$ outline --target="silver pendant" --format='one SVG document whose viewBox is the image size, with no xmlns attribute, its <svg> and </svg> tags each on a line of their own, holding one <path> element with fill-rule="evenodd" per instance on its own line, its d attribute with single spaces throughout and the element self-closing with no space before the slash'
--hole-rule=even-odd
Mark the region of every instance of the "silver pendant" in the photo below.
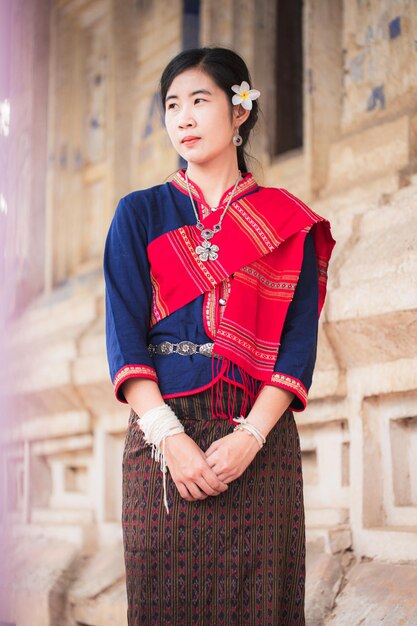
<svg viewBox="0 0 417 626">
<path fill-rule="evenodd" d="M 202 235 L 203 239 L 208 240 L 212 238 L 214 234 L 214 231 L 210 229 L 203 229 L 201 233 L 201 237 Z"/>
<path fill-rule="evenodd" d="M 217 252 L 219 251 L 219 247 L 217 245 L 210 243 L 207 239 L 202 242 L 202 245 L 197 246 L 195 250 L 196 254 L 199 255 L 199 259 L 205 262 L 209 260 L 217 260 L 218 256 Z M 212 232 L 210 239 L 213 235 Z"/>
</svg>

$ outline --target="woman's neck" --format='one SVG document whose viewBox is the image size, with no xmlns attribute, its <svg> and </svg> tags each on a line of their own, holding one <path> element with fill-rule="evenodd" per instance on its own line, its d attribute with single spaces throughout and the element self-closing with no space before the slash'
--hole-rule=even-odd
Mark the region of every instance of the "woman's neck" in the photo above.
<svg viewBox="0 0 417 626">
<path fill-rule="evenodd" d="M 217 164 L 200 166 L 197 164 L 189 163 L 187 169 L 187 174 L 190 180 L 194 182 L 201 190 L 204 196 L 206 203 L 210 206 L 217 206 L 221 198 L 225 191 L 234 185 L 238 177 L 239 170 L 236 162 L 232 162 L 227 165 L 223 164 Z"/>
</svg>

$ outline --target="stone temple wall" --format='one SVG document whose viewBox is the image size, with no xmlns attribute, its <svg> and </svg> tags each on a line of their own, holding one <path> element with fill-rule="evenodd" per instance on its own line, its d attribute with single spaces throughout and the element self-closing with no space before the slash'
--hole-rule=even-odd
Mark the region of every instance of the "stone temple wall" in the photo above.
<svg viewBox="0 0 417 626">
<path fill-rule="evenodd" d="M 336 244 L 330 267 L 328 298 L 321 318 L 318 360 L 306 411 L 296 414 L 303 452 L 308 551 L 307 615 L 309 624 L 415 624 L 417 568 L 417 227 L 417 3 L 407 0 L 305 0 L 302 13 L 302 146 L 279 154 L 270 153 L 279 94 L 276 88 L 277 34 L 286 15 L 280 3 L 261 0 L 182 2 L 94 0 L 15 0 L 7 16 L 11 28 L 9 96 L 11 104 L 10 133 L 6 143 L 8 176 L 1 191 L 7 203 L 4 267 L 18 276 L 6 306 L 10 320 L 5 329 L 9 357 L 2 365 L 1 531 L 7 539 L 6 562 L 14 564 L 0 588 L 0 620 L 21 626 L 70 624 L 103 625 L 125 624 L 125 596 L 120 517 L 122 452 L 129 409 L 114 400 L 105 353 L 102 255 L 105 236 L 118 199 L 130 191 L 162 182 L 179 167 L 163 126 L 157 100 L 158 78 L 167 61 L 189 42 L 231 46 L 247 59 L 255 86 L 260 89 L 263 114 L 252 146 L 254 173 L 262 184 L 286 187 L 331 221 Z"/>
</svg>

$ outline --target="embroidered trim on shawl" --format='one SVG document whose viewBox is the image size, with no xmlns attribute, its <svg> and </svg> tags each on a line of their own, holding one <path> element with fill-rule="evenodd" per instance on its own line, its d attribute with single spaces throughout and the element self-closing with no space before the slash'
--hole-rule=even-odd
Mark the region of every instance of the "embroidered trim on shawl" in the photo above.
<svg viewBox="0 0 417 626">
<path fill-rule="evenodd" d="M 127 365 L 122 367 L 116 374 L 113 382 L 116 399 L 127 404 L 127 402 L 122 393 L 120 389 L 121 385 L 127 380 L 134 377 L 141 378 L 148 378 L 158 382 L 156 371 L 154 368 L 146 365 L 141 365 L 136 364 L 132 365 Z"/>
<path fill-rule="evenodd" d="M 229 210 L 229 216 L 236 224 L 241 231 L 247 236 L 249 241 L 255 246 L 262 256 L 274 250 L 283 240 L 275 230 L 271 228 L 269 223 L 265 218 L 260 211 L 256 210 L 255 206 L 244 198 L 239 201 L 231 203 L 232 211 Z"/>
<path fill-rule="evenodd" d="M 216 340 L 221 341 L 222 347 L 230 349 L 244 364 L 250 374 L 254 368 L 256 370 L 259 377 L 262 372 L 265 377 L 272 370 L 277 358 L 277 352 L 276 345 L 261 342 L 261 340 L 250 334 L 238 325 L 236 325 L 230 320 L 224 317 L 222 324 L 218 329 Z"/>
<path fill-rule="evenodd" d="M 299 271 L 282 270 L 277 271 L 272 268 L 262 259 L 244 267 L 235 274 L 235 280 L 256 289 L 260 295 L 270 300 L 292 301 L 299 276 Z"/>
</svg>

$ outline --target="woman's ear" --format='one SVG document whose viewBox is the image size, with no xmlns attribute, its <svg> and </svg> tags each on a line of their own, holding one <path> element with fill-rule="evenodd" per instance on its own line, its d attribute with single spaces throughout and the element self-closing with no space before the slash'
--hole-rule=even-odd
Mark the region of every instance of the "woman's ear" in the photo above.
<svg viewBox="0 0 417 626">
<path fill-rule="evenodd" d="M 245 109 L 240 103 L 239 105 L 235 105 L 233 108 L 233 120 L 234 124 L 239 126 L 243 124 L 248 118 L 251 112 L 252 111 Z"/>
</svg>

